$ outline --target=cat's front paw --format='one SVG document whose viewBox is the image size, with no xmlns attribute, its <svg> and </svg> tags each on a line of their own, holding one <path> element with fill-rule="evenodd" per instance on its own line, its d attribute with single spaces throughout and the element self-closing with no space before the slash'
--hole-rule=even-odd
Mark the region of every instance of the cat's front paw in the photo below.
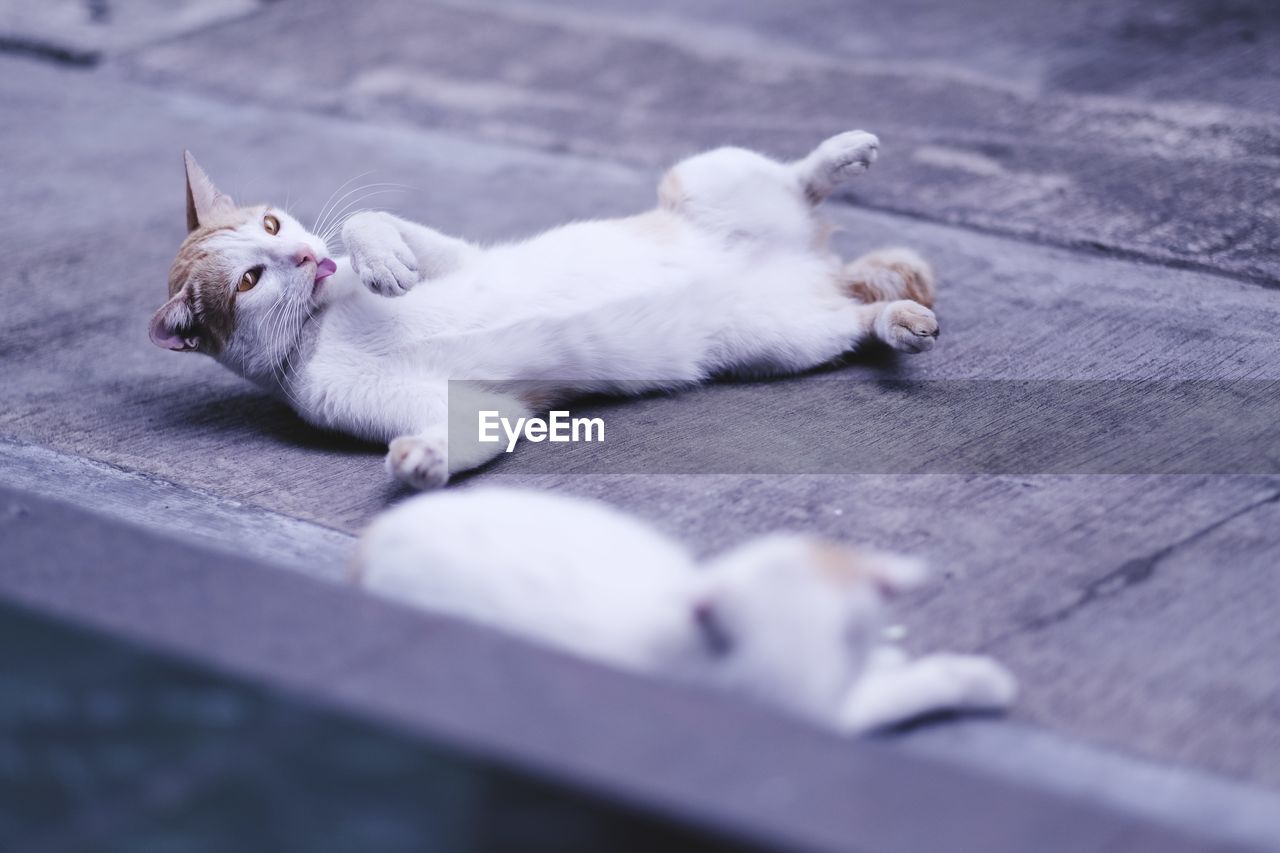
<svg viewBox="0 0 1280 853">
<path fill-rule="evenodd" d="M 443 440 L 427 438 L 422 436 L 403 436 L 395 439 L 390 443 L 386 461 L 387 470 L 392 477 L 416 489 L 427 490 L 441 487 L 448 482 L 448 458 L 447 445 Z"/>
<path fill-rule="evenodd" d="M 420 281 L 420 277 L 416 258 L 391 217 L 381 213 L 365 213 L 351 218 L 343 228 L 343 242 L 347 249 L 353 269 L 366 287 L 376 294 L 392 297 L 403 295 Z"/>
<path fill-rule="evenodd" d="M 916 353 L 928 351 L 933 347 L 939 334 L 938 320 L 932 310 L 912 300 L 897 300 L 886 305 L 877 318 L 875 328 L 877 336 L 895 349 L 903 352 Z"/>
<path fill-rule="evenodd" d="M 417 269 L 397 257 L 368 260 L 363 263 L 353 260 L 353 267 L 364 285 L 376 294 L 389 297 L 401 296 L 413 287 L 418 281 Z"/>
</svg>

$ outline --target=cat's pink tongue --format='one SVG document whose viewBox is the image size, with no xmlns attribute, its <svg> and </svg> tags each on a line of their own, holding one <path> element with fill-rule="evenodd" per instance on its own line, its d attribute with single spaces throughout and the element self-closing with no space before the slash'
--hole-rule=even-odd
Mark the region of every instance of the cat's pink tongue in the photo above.
<svg viewBox="0 0 1280 853">
<path fill-rule="evenodd" d="M 315 277 L 315 282 L 318 283 L 336 272 L 336 263 L 331 259 L 325 258 L 317 263 L 317 267 Z"/>
</svg>

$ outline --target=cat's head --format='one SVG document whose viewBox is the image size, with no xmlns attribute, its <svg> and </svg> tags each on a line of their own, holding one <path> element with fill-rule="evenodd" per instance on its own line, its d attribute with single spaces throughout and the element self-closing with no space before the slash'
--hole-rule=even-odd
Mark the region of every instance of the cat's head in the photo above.
<svg viewBox="0 0 1280 853">
<path fill-rule="evenodd" d="M 690 615 L 707 651 L 717 658 L 728 679 L 749 692 L 768 694 L 775 702 L 781 694 L 799 710 L 820 713 L 832 705 L 860 673 L 873 649 L 882 641 L 887 599 L 923 582 L 927 575 L 924 564 L 916 559 L 865 549 L 854 549 L 805 536 L 776 534 L 748 543 L 715 559 L 704 576 L 703 587 L 693 602 Z"/>
<path fill-rule="evenodd" d="M 185 152 L 188 233 L 169 272 L 169 300 L 154 313 L 149 331 L 152 342 L 164 348 L 179 351 L 194 351 L 216 356 L 231 355 L 242 363 L 264 367 L 276 364 L 287 353 L 320 296 L 324 281 L 336 268 L 323 241 L 280 208 L 267 205 L 237 206 L 229 196 L 219 191 L 189 152 Z"/>
</svg>

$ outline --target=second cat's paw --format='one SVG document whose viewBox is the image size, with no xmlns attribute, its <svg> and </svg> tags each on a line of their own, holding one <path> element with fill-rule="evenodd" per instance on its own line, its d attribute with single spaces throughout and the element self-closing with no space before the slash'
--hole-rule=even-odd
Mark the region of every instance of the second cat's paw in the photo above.
<svg viewBox="0 0 1280 853">
<path fill-rule="evenodd" d="M 1017 696 L 1017 683 L 1012 674 L 1003 666 L 992 658 L 977 655 L 940 654 L 929 657 L 931 661 L 953 682 L 955 690 L 955 705 L 956 709 L 981 710 L 1003 710 L 1013 704 Z"/>
<path fill-rule="evenodd" d="M 396 479 L 416 489 L 427 490 L 441 487 L 448 482 L 448 460 L 447 445 L 444 441 L 418 436 L 402 436 L 391 441 L 386 459 L 386 466 L 389 474 Z"/>
<path fill-rule="evenodd" d="M 896 350 L 911 353 L 925 352 L 933 348 L 939 333 L 939 325 L 933 310 L 911 300 L 899 300 L 887 304 L 875 322 L 875 330 L 878 337 Z"/>
</svg>

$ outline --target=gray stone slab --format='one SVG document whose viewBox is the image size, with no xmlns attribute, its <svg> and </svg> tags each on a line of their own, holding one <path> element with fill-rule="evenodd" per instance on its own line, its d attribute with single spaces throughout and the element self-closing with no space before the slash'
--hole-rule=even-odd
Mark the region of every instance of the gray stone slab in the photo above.
<svg viewBox="0 0 1280 853">
<path fill-rule="evenodd" d="M 352 596 L 340 623 L 323 619 L 301 619 L 296 614 L 321 612 L 338 593 L 334 586 L 305 580 L 293 572 L 267 570 L 249 560 L 238 561 L 202 543 L 161 538 L 154 530 L 139 540 L 138 529 L 112 520 L 72 523 L 89 515 L 83 510 L 47 509 L 58 503 L 0 486 L 0 549 L 4 565 L 0 585 L 6 599 L 88 623 L 135 640 L 161 644 L 175 652 L 219 666 L 264 660 L 280 686 L 298 688 L 339 678 L 398 647 L 430 642 L 431 627 L 407 611 L 387 608 L 364 596 Z"/>
<path fill-rule="evenodd" d="M 336 184 L 373 166 L 379 179 L 415 184 L 423 190 L 378 202 L 477 240 L 518 236 L 571 218 L 635 211 L 650 201 L 655 174 L 579 158 L 551 156 L 442 135 L 152 89 L 0 59 L 0 161 L 6 165 L 7 206 L 0 212 L 0 242 L 10 271 L 0 278 L 0 351 L 7 378 L 0 390 L 0 434 L 336 529 L 351 532 L 402 492 L 385 483 L 377 449 L 307 430 L 291 414 L 204 359 L 159 352 L 144 339 L 146 318 L 162 298 L 165 270 L 182 232 L 179 150 L 192 146 L 218 180 L 243 196 L 292 198 L 299 214 L 314 214 Z M 783 526 L 919 552 L 946 570 L 949 581 L 904 604 L 903 615 L 919 648 L 975 649 L 1002 638 L 1001 651 L 1037 699 L 1019 706 L 1021 720 L 1116 749 L 1275 786 L 1280 725 L 1267 701 L 1280 676 L 1264 666 L 1268 637 L 1252 627 L 1274 611 L 1258 573 L 1211 574 L 1230 542 L 1199 533 L 1266 508 L 1275 480 L 1245 477 L 683 477 L 531 475 L 517 456 L 466 483 L 517 482 L 594 495 L 651 518 L 704 551 L 726 546 L 749 534 Z M 1280 366 L 1274 293 L 1235 280 L 1074 254 L 875 213 L 841 208 L 839 246 L 851 253 L 889 241 L 915 244 L 934 259 L 943 276 L 941 347 L 904 363 L 858 359 L 837 371 L 795 380 L 818 407 L 834 405 L 829 383 L 886 376 L 932 378 L 1275 378 Z M 1094 641 L 1093 611 L 1129 598 L 1178 650 L 1179 677 L 1145 678 L 1163 670 L 1150 641 L 1125 651 L 1121 627 L 1097 634 L 1115 645 L 1101 668 L 1082 649 Z M 1240 609 L 1218 625 L 1220 644 L 1204 649 L 1194 629 L 1214 616 L 1198 596 L 1178 597 L 1182 576 L 1215 581 Z M 1195 545 L 1208 549 L 1177 571 L 1154 571 L 1142 586 L 1114 580 L 1129 562 Z M 686 400 L 679 421 L 655 420 L 657 430 L 722 423 L 728 388 Z M 1239 708 L 1220 715 L 1223 644 L 1252 651 L 1229 677 Z M 1027 626 L 1074 608 L 1055 630 L 1072 634 L 1072 642 L 1015 641 Z M 1157 703 L 1192 708 L 1161 730 L 1147 698 L 1127 689 L 1134 681 L 1152 685 Z M 1274 557 L 1275 541 L 1261 535 L 1243 545 L 1254 565 Z M 653 419 L 661 400 L 617 406 L 617 417 Z M 1111 715 L 1092 713 L 1104 696 Z"/>
<path fill-rule="evenodd" d="M 1171 771 L 1169 766 L 1136 761 L 1119 753 L 1092 748 L 1079 741 L 1068 741 L 1047 732 L 994 719 L 957 720 L 950 726 L 921 726 L 901 735 L 894 744 L 909 751 L 918 750 L 932 759 L 954 761 L 966 767 L 979 767 L 985 773 L 1011 779 L 1021 785 L 1104 802 L 1118 810 L 1178 826 L 1213 827 L 1225 837 L 1266 846 L 1280 836 L 1280 806 L 1273 791 L 1247 787 L 1194 773 Z"/>
<path fill-rule="evenodd" d="M 515 16 L 630 33 L 690 44 L 710 53 L 735 47 L 757 53 L 835 57 L 853 66 L 873 62 L 941 77 L 969 77 L 1030 92 L 1060 92 L 1141 100 L 1213 103 L 1265 113 L 1275 113 L 1274 78 L 1280 71 L 1280 25 L 1270 4 L 1257 0 L 1228 4 L 1187 2 L 1160 4 L 1084 0 L 1046 14 L 1043 7 L 1006 0 L 963 0 L 947 3 L 907 0 L 890 5 L 854 0 L 795 0 L 786 4 L 746 4 L 732 0 L 651 0 L 641 6 L 621 0 L 487 0 L 483 5 Z M 474 2 L 455 0 L 447 5 L 476 7 Z"/>
<path fill-rule="evenodd" d="M 981 851 L 1066 850 L 1185 851 L 1276 848 L 1276 838 L 1244 838 L 1213 825 L 1190 831 L 1111 811 L 1084 798 L 1046 794 L 870 741 L 842 740 L 724 697 L 635 677 L 550 654 L 467 624 L 395 607 L 332 585 L 93 516 L 83 510 L 0 488 L 0 544 L 8 564 L 0 577 L 0 596 L 94 625 L 363 714 L 467 751 L 689 822 L 767 844 L 813 850 L 935 851 L 944 848 Z"/>
<path fill-rule="evenodd" d="M 802 156 L 820 137 L 856 126 L 879 132 L 885 145 L 876 173 L 845 198 L 862 205 L 1070 246 L 1091 247 L 1276 284 L 1280 123 L 1274 95 L 1280 27 L 1267 3 L 1146 5 L 1089 2 L 1064 13 L 1010 0 L 968 0 L 956 4 L 790 3 L 784 6 L 665 2 L 640 13 L 630 4 L 492 2 L 487 4 L 397 2 L 370 14 L 364 7 L 330 0 L 301 7 L 283 3 L 243 23 L 148 48 L 121 61 L 125 74 L 273 104 L 448 129 L 474 137 L 658 166 L 692 151 L 721 144 L 743 144 L 785 156 Z M 341 31 L 346 49 L 317 50 Z"/>
<path fill-rule="evenodd" d="M 344 580 L 352 563 L 353 539 L 350 534 L 265 510 L 259 506 L 228 500 L 214 493 L 198 491 L 169 482 L 144 471 L 130 471 L 39 446 L 0 440 L 0 482 L 13 490 L 29 492 L 91 508 L 97 513 L 236 556 L 291 567 L 325 580 Z"/>
</svg>

